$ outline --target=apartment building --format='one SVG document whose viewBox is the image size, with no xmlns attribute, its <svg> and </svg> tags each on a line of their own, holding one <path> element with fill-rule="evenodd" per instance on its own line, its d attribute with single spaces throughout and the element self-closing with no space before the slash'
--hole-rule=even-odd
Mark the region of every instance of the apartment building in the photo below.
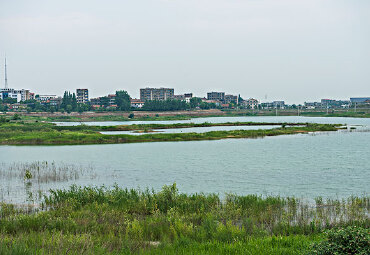
<svg viewBox="0 0 370 255">
<path fill-rule="evenodd" d="M 222 102 L 224 102 L 225 98 L 225 92 L 208 92 L 207 95 L 207 100 L 214 100 Z"/>
<path fill-rule="evenodd" d="M 186 94 L 174 95 L 174 99 L 185 101 L 188 103 L 190 103 L 190 99 L 193 97 L 193 93 L 184 93 Z"/>
<path fill-rule="evenodd" d="M 76 95 L 77 103 L 84 103 L 84 104 L 88 103 L 89 99 L 88 89 L 76 89 Z"/>
<path fill-rule="evenodd" d="M 243 104 L 243 106 L 247 108 L 256 109 L 258 106 L 259 102 L 258 100 L 253 98 L 249 98 L 248 100 L 244 100 L 242 104 Z"/>
<path fill-rule="evenodd" d="M 238 104 L 239 102 L 239 97 L 235 95 L 225 95 L 224 102 L 226 104 L 234 103 Z"/>
<path fill-rule="evenodd" d="M 140 99 L 141 101 L 154 100 L 165 100 L 174 98 L 174 89 L 172 88 L 143 88 L 141 89 L 140 90 Z"/>
</svg>

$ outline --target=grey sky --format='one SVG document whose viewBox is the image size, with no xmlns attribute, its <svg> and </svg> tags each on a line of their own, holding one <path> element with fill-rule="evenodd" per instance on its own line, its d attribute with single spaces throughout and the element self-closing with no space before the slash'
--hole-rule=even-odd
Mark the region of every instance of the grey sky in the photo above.
<svg viewBox="0 0 370 255">
<path fill-rule="evenodd" d="M 175 93 L 193 92 L 198 96 L 205 96 L 207 91 L 224 91 L 235 94 L 239 93 L 245 98 L 254 97 L 263 101 L 269 101 L 283 99 L 290 103 L 318 100 L 322 98 L 346 99 L 352 96 L 370 96 L 370 1 L 366 0 L 104 0 L 0 0 L 0 57 L 7 55 L 9 87 L 26 88 L 41 94 L 62 94 L 64 90 L 73 90 L 80 87 L 89 88 L 91 96 L 101 96 L 123 88 L 136 98 L 140 87 L 153 86 L 175 87 Z M 3 63 L 2 59 L 0 77 L 3 88 Z"/>
</svg>

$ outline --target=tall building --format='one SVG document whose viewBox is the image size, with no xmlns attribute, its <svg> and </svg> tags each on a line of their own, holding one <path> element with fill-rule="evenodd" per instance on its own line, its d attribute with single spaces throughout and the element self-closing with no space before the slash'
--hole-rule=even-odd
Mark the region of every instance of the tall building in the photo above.
<svg viewBox="0 0 370 255">
<path fill-rule="evenodd" d="M 238 104 L 239 102 L 239 97 L 236 95 L 225 95 L 224 103 L 226 104 L 233 103 L 231 102 Z"/>
<path fill-rule="evenodd" d="M 207 95 L 207 100 L 214 100 L 223 102 L 225 99 L 225 92 L 208 92 Z"/>
<path fill-rule="evenodd" d="M 174 98 L 174 89 L 172 88 L 143 88 L 141 89 L 140 90 L 140 100 L 144 101 L 151 100 L 165 100 Z"/>
<path fill-rule="evenodd" d="M 88 89 L 77 89 L 76 91 L 76 95 L 77 103 L 88 103 L 89 99 L 88 93 Z"/>
</svg>

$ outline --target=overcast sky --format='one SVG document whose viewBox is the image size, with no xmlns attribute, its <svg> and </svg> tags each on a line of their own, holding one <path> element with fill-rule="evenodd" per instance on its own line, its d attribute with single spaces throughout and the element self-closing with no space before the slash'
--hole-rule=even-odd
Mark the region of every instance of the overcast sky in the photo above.
<svg viewBox="0 0 370 255">
<path fill-rule="evenodd" d="M 104 0 L 0 0 L 0 27 L 1 87 L 4 86 L 4 66 L 3 59 L 6 53 L 8 61 L 8 87 L 29 89 L 40 94 L 62 94 L 64 90 L 73 91 L 77 88 L 88 88 L 92 97 L 101 96 L 122 89 L 127 90 L 131 96 L 138 97 L 140 87 L 175 87 L 175 93 L 193 92 L 197 96 L 205 96 L 207 91 L 223 91 L 233 94 L 240 94 L 244 98 L 254 97 L 262 101 L 285 100 L 289 103 L 297 103 L 325 98 L 347 99 L 354 96 L 370 96 L 370 0 Z"/>
</svg>

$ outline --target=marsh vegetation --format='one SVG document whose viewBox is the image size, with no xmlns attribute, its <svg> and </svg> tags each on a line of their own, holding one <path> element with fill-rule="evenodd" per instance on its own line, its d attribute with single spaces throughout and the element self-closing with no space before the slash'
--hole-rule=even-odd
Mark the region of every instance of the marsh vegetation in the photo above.
<svg viewBox="0 0 370 255">
<path fill-rule="evenodd" d="M 83 125 L 75 126 L 57 126 L 51 123 L 31 123 L 18 122 L 14 123 L 3 123 L 0 127 L 0 144 L 39 145 L 81 144 L 105 144 L 126 143 L 149 142 L 172 141 L 214 140 L 234 138 L 253 138 L 271 136 L 284 135 L 322 131 L 337 131 L 340 125 L 328 124 L 319 124 L 307 123 L 302 126 L 302 123 L 281 123 L 282 127 L 268 130 L 243 130 L 221 131 L 213 131 L 202 133 L 178 133 L 156 134 L 148 134 L 137 136 L 124 134 L 118 135 L 108 135 L 100 134 L 99 131 L 104 131 L 125 130 L 129 129 L 134 130 L 149 130 L 153 128 L 172 128 L 183 127 L 206 126 L 220 126 L 223 124 L 231 126 L 252 125 L 259 125 L 262 123 L 242 123 L 238 122 L 232 123 L 208 123 L 196 124 L 192 123 L 186 124 L 170 124 L 166 125 L 160 124 L 136 125 L 134 127 L 122 126 L 87 126 Z M 267 123 L 266 125 L 276 124 L 278 123 Z"/>
<path fill-rule="evenodd" d="M 323 232 L 328 229 L 355 226 L 366 229 L 370 227 L 369 211 L 370 207 L 370 200 L 368 196 L 328 200 L 317 198 L 315 203 L 296 198 L 286 198 L 274 196 L 242 195 L 227 194 L 224 200 L 215 194 L 185 194 L 179 193 L 175 184 L 169 186 L 165 186 L 158 192 L 148 190 L 124 189 L 117 186 L 111 188 L 101 187 L 80 187 L 74 186 L 65 190 L 52 190 L 50 194 L 44 198 L 43 209 L 36 213 L 29 214 L 8 204 L 0 204 L 0 243 L 4 250 L 10 252 L 18 249 L 31 253 L 44 253 L 59 254 L 63 253 L 112 254 L 129 254 L 133 253 L 148 254 L 217 254 L 221 253 L 236 254 L 248 252 L 252 254 L 303 254 L 310 249 L 313 241 L 324 240 Z"/>
</svg>

